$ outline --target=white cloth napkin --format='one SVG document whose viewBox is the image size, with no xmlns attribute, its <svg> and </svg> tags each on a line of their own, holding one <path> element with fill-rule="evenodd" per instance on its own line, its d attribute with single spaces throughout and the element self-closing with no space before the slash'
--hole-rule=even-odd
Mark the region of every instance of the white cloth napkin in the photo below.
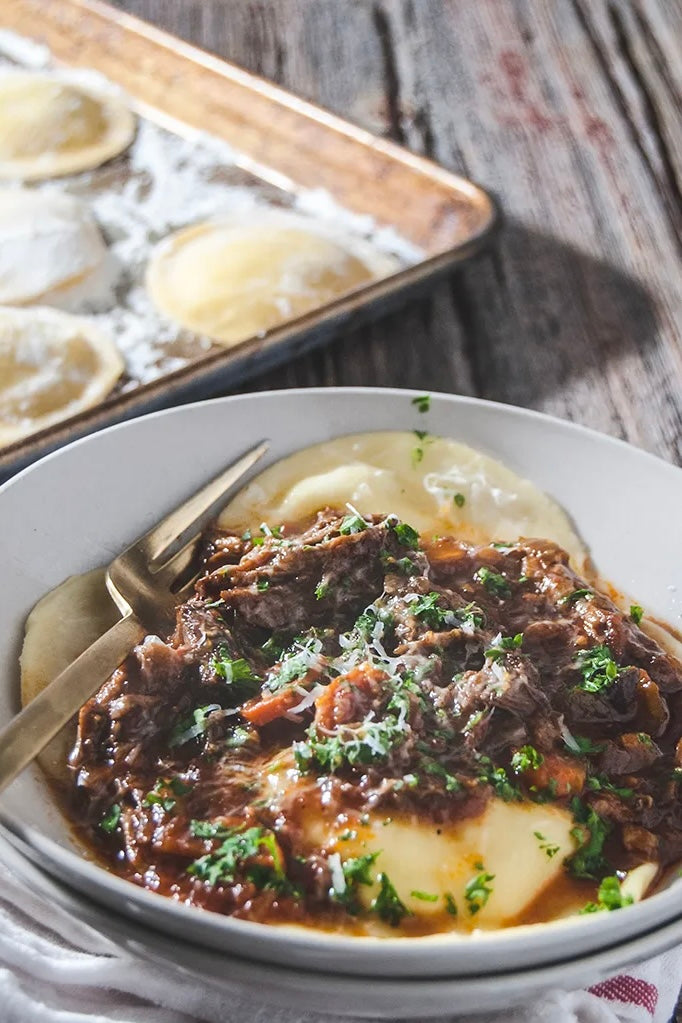
<svg viewBox="0 0 682 1023">
<path fill-rule="evenodd" d="M 204 1023 L 349 1023 L 338 1017 L 296 1013 L 249 1000 L 237 1002 L 205 987 L 189 982 L 168 969 L 120 954 L 116 947 L 94 930 L 74 919 L 68 912 L 30 891 L 4 864 L 0 863 L 0 1023 Z M 455 1018 L 461 1023 L 669 1023 L 682 979 L 682 947 L 592 987 L 590 991 L 552 993 L 527 1006 L 500 1013 Z"/>
</svg>

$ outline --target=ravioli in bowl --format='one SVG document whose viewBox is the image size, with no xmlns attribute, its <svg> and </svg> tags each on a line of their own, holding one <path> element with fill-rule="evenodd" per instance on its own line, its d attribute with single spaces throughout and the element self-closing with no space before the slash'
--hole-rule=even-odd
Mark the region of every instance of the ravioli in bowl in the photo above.
<svg viewBox="0 0 682 1023">
<path fill-rule="evenodd" d="M 491 930 L 620 908 L 644 896 L 682 852 L 682 822 L 678 820 L 679 732 L 674 694 L 682 689 L 682 665 L 640 628 L 642 609 L 622 610 L 593 580 L 584 548 L 563 511 L 532 484 L 467 446 L 426 434 L 376 433 L 341 438 L 303 451 L 272 466 L 240 493 L 205 537 L 200 578 L 193 598 L 180 607 L 173 636 L 147 638 L 80 712 L 76 737 L 65 731 L 42 760 L 80 834 L 108 869 L 174 900 L 253 921 L 380 937 Z M 21 661 L 25 702 L 50 680 L 112 617 L 101 574 L 69 582 L 39 603 L 30 617 Z M 66 609 L 74 621 L 63 652 L 46 642 Z"/>
</svg>

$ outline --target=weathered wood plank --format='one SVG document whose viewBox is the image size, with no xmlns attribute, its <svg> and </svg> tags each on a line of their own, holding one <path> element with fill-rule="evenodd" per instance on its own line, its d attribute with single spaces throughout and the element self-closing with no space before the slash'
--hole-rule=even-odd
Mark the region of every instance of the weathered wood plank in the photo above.
<svg viewBox="0 0 682 1023">
<path fill-rule="evenodd" d="M 676 202 L 681 162 L 675 108 L 679 77 L 674 30 L 681 20 L 673 5 L 597 0 L 548 5 L 519 0 L 480 0 L 476 5 L 447 0 L 354 0 L 281 0 L 276 5 L 247 0 L 122 0 L 118 5 L 157 22 L 361 123 L 478 180 L 496 192 L 509 222 L 495 254 L 477 261 L 411 309 L 255 382 L 256 387 L 320 383 L 379 383 L 461 391 L 547 410 L 622 436 L 673 459 L 682 460 L 682 297 L 680 293 Z"/>
<path fill-rule="evenodd" d="M 605 79 L 611 83 L 613 97 L 631 131 L 633 141 L 664 200 L 673 227 L 682 245 L 682 211 L 680 187 L 682 180 L 682 135 L 679 130 L 682 93 L 676 78 L 676 66 L 668 66 L 657 38 L 643 11 L 629 5 L 598 6 L 575 0 L 577 10 L 604 71 Z"/>
</svg>

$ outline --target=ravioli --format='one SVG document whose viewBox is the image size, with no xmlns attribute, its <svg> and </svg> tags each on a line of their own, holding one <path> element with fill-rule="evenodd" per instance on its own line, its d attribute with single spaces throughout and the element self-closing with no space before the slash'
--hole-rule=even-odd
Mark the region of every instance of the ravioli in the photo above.
<svg viewBox="0 0 682 1023">
<path fill-rule="evenodd" d="M 79 200 L 67 194 L 19 189 L 2 188 L 0 192 L 0 304 L 15 305 L 39 302 L 48 305 L 59 304 L 61 294 L 72 285 L 82 283 L 104 260 L 107 250 L 100 232 L 87 206 Z"/>
<path fill-rule="evenodd" d="M 330 810 L 313 804 L 298 822 L 312 848 L 322 848 L 341 865 L 350 858 L 372 857 L 369 875 L 371 882 L 358 889 L 363 906 L 368 909 L 380 890 L 378 876 L 386 873 L 414 923 L 422 920 L 426 928 L 436 919 L 438 929 L 465 932 L 497 929 L 516 924 L 531 905 L 564 874 L 564 860 L 576 850 L 571 813 L 548 804 L 516 804 L 494 799 L 480 815 L 459 822 L 438 824 L 415 816 L 407 817 L 370 811 L 360 820 L 354 815 L 338 817 Z M 273 771 L 263 796 L 278 799 L 291 783 L 285 771 Z M 363 922 L 364 933 L 377 936 L 391 936 L 391 925 L 371 916 Z M 578 889 L 562 903 L 562 913 L 577 912 L 585 902 L 585 891 Z M 478 902 L 466 894 L 471 882 L 487 874 Z"/>
<path fill-rule="evenodd" d="M 123 360 L 113 341 L 89 320 L 52 309 L 39 307 L 25 308 L 1 307 L 0 312 L 0 446 L 6 445 L 76 414 L 100 401 L 111 391 L 124 369 Z"/>
<path fill-rule="evenodd" d="M 398 268 L 397 261 L 378 252 L 367 243 L 347 237 L 336 238 L 317 225 L 293 214 L 272 211 L 256 213 L 249 221 L 218 220 L 204 222 L 179 231 L 162 242 L 152 257 L 147 274 L 147 290 L 158 309 L 177 323 L 228 347 L 297 317 Z"/>
<path fill-rule="evenodd" d="M 220 516 L 220 526 L 237 530 L 256 527 L 263 521 L 272 523 L 300 521 L 324 506 L 344 508 L 348 502 L 362 513 L 382 512 L 395 514 L 421 532 L 457 536 L 474 544 L 494 540 L 515 540 L 521 536 L 549 537 L 569 552 L 576 570 L 584 570 L 587 553 L 564 511 L 535 485 L 517 475 L 500 462 L 458 441 L 427 434 L 420 438 L 412 432 L 390 431 L 347 435 L 306 448 L 270 466 L 238 494 Z"/>
<path fill-rule="evenodd" d="M 131 143 L 135 130 L 135 118 L 125 103 L 113 92 L 96 90 L 80 83 L 66 74 L 22 71 L 5 71 L 0 77 L 0 178 L 32 181 L 72 174 L 96 167 L 122 152 Z"/>
</svg>

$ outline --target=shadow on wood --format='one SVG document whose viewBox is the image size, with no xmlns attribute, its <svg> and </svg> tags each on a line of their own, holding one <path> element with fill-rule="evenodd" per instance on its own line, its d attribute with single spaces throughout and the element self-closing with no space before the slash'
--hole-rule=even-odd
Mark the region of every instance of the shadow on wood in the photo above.
<svg viewBox="0 0 682 1023">
<path fill-rule="evenodd" d="M 617 363 L 622 371 L 629 356 L 637 355 L 640 367 L 648 349 L 656 343 L 658 325 L 655 299 L 638 280 L 621 268 L 519 223 L 508 222 L 495 249 L 458 273 L 452 283 L 454 305 L 468 337 L 467 349 L 475 392 L 483 397 L 537 407 L 557 390 L 568 395 L 581 383 L 588 384 L 609 371 L 610 364 Z"/>
<path fill-rule="evenodd" d="M 494 247 L 431 289 L 428 293 L 374 325 L 345 333 L 326 351 L 314 353 L 256 379 L 248 389 L 326 384 L 404 386 L 469 394 L 552 412 L 627 437 L 628 381 L 635 373 L 641 390 L 643 369 L 657 341 L 657 318 L 655 300 L 639 282 L 623 270 L 544 233 L 515 222 L 507 222 Z"/>
</svg>

